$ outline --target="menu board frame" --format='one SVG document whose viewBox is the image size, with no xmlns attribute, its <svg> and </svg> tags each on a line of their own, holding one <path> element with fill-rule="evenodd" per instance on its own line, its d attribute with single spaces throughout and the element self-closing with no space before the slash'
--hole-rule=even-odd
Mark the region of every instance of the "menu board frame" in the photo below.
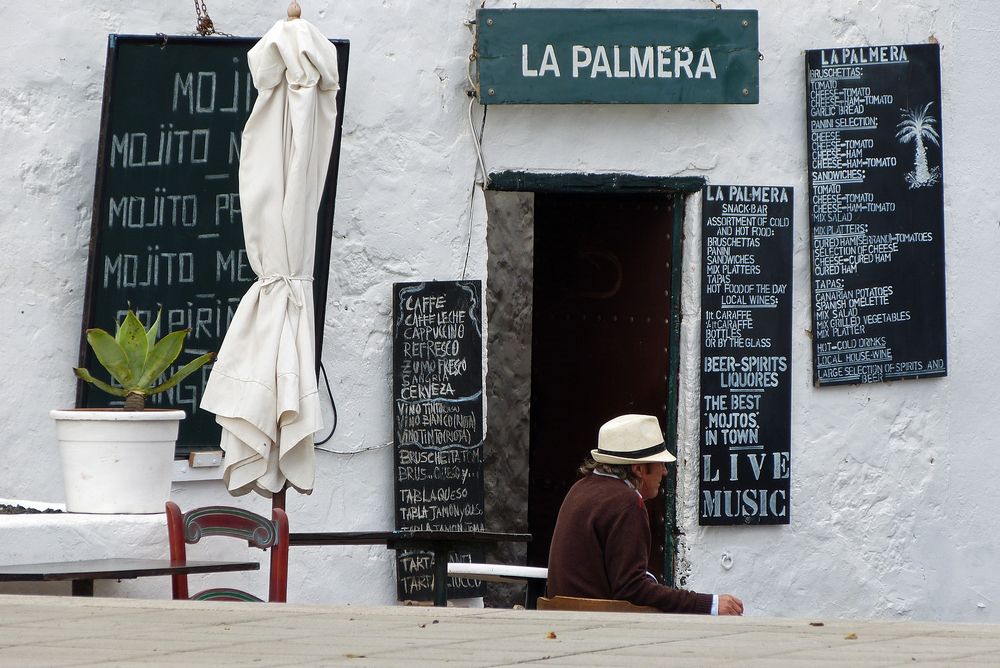
<svg viewBox="0 0 1000 668">
<path fill-rule="evenodd" d="M 246 258 L 239 199 L 238 167 L 241 133 L 257 95 L 248 69 L 247 52 L 260 38 L 109 34 L 79 360 L 97 377 L 107 378 L 86 341 L 86 329 L 97 327 L 111 331 L 131 307 L 148 327 L 161 311 L 161 333 L 190 327 L 185 349 L 175 368 L 198 354 L 218 350 L 242 296 L 256 277 Z M 330 40 L 337 50 L 339 83 L 334 143 L 318 215 L 313 287 L 317 351 L 322 345 L 349 56 L 348 40 Z M 211 370 L 209 364 L 169 391 L 150 397 L 148 406 L 181 408 L 188 414 L 180 426 L 177 455 L 183 457 L 193 450 L 218 449 L 221 430 L 212 414 L 197 409 Z M 117 407 L 122 401 L 79 381 L 76 407 Z"/>
<path fill-rule="evenodd" d="M 778 525 L 791 523 L 791 376 L 792 270 L 794 189 L 786 186 L 706 185 L 702 191 L 701 390 L 699 399 L 700 429 L 699 524 L 704 525 Z"/>
<path fill-rule="evenodd" d="M 393 283 L 393 364 L 394 492 L 396 529 L 416 531 L 485 531 L 484 448 L 482 350 L 482 283 L 478 280 Z M 397 552 L 397 593 L 399 600 L 427 601 L 433 598 L 434 558 L 432 550 L 412 549 Z M 449 598 L 482 597 L 484 585 L 478 580 L 449 578 Z M 482 562 L 482 548 L 454 549 L 448 561 Z"/>
<path fill-rule="evenodd" d="M 813 355 L 813 379 L 817 387 L 946 376 L 947 367 L 946 288 L 944 237 L 943 166 L 940 48 L 936 43 L 808 50 L 805 57 L 806 70 Z"/>
</svg>

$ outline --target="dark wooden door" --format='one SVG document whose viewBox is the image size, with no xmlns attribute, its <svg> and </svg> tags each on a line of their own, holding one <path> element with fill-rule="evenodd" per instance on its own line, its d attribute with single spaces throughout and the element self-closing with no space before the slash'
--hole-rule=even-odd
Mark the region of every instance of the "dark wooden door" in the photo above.
<svg viewBox="0 0 1000 668">
<path fill-rule="evenodd" d="M 528 564 L 545 566 L 558 509 L 569 487 L 577 480 L 576 468 L 596 445 L 599 425 L 623 413 L 655 414 L 666 429 L 668 391 L 671 266 L 672 200 L 667 196 L 552 194 L 538 193 L 535 200 L 535 225 L 529 502 L 529 528 L 534 538 L 528 547 Z M 650 567 L 658 577 L 662 575 L 664 532 L 663 494 L 648 505 L 654 541 Z"/>
</svg>

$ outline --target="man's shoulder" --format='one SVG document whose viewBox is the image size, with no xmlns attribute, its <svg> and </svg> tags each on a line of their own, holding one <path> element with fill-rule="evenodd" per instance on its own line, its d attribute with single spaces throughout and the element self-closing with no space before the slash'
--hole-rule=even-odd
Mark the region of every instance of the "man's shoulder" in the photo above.
<svg viewBox="0 0 1000 668">
<path fill-rule="evenodd" d="M 621 479 L 612 477 L 599 475 L 591 473 L 574 484 L 570 493 L 575 495 L 598 496 L 605 505 L 641 506 L 641 499 L 634 489 Z"/>
</svg>

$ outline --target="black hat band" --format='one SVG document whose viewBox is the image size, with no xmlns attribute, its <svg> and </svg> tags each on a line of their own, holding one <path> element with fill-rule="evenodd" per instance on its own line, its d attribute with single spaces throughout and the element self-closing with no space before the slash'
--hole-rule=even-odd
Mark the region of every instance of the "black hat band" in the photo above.
<svg viewBox="0 0 1000 668">
<path fill-rule="evenodd" d="M 639 459 L 666 451 L 665 441 L 661 443 L 641 450 L 628 452 L 626 453 L 609 451 L 598 448 L 597 452 L 604 455 L 632 459 Z"/>
</svg>

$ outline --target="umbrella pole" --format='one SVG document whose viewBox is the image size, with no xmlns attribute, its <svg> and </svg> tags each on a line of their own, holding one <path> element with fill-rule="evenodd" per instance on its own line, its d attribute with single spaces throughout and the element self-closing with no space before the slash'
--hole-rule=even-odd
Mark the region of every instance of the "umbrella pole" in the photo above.
<svg viewBox="0 0 1000 668">
<path fill-rule="evenodd" d="M 284 486 L 280 491 L 273 494 L 272 497 L 272 510 L 278 508 L 284 511 L 285 509 L 286 494 L 287 486 Z"/>
</svg>

